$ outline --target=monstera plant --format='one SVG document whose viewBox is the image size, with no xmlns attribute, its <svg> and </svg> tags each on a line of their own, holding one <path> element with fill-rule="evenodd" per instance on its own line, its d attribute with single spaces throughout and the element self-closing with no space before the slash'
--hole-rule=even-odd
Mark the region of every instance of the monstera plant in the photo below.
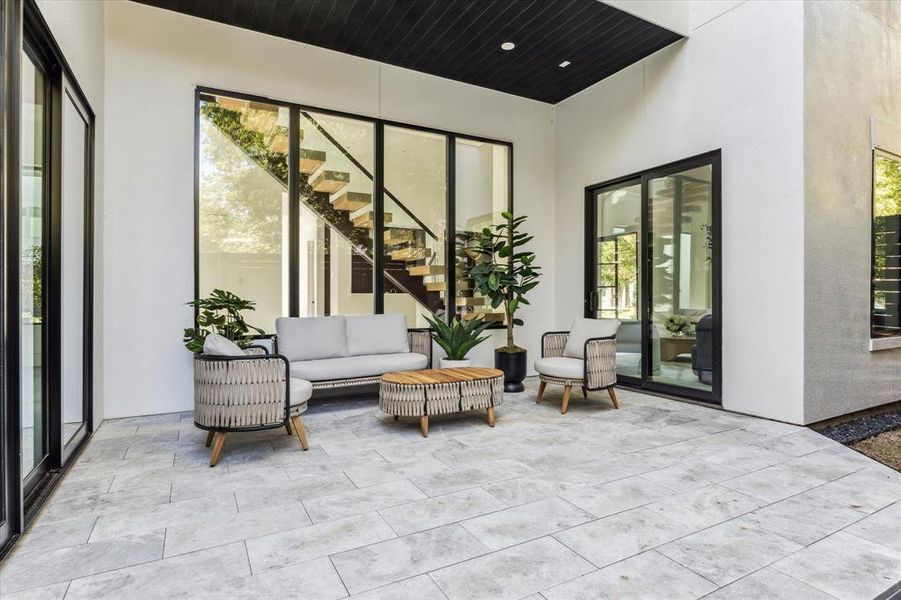
<svg viewBox="0 0 901 600">
<path fill-rule="evenodd" d="M 247 346 L 252 340 L 254 335 L 265 335 L 264 330 L 247 324 L 241 312 L 255 310 L 255 302 L 243 299 L 231 292 L 219 289 L 214 289 L 209 296 L 187 303 L 197 310 L 196 328 L 185 328 L 183 340 L 187 349 L 194 353 L 201 353 L 207 336 L 212 333 L 219 334 L 233 341 L 242 348 Z"/>
<path fill-rule="evenodd" d="M 526 373 L 527 355 L 525 350 L 514 343 L 514 327 L 524 322 L 515 315 L 521 307 L 530 303 L 525 296 L 539 284 L 540 268 L 534 264 L 535 254 L 522 248 L 534 238 L 529 234 L 522 232 L 521 227 L 528 217 L 524 216 L 515 217 L 512 213 L 506 211 L 501 214 L 506 221 L 491 228 L 487 227 L 482 230 L 475 249 L 477 264 L 469 271 L 478 292 L 490 299 L 493 308 L 504 307 L 507 330 L 507 344 L 495 350 L 495 366 L 505 372 L 505 390 L 510 391 L 520 391 L 524 389 L 522 382 Z"/>
</svg>

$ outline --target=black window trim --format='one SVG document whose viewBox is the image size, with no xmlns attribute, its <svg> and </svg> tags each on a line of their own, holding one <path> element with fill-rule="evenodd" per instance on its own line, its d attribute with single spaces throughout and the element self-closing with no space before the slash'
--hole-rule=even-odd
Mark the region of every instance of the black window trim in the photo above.
<svg viewBox="0 0 901 600">
<path fill-rule="evenodd" d="M 455 192 L 456 174 L 455 146 L 457 140 L 466 140 L 504 146 L 508 149 L 508 187 L 507 210 L 512 213 L 514 209 L 514 151 L 513 142 L 428 126 L 408 123 L 276 99 L 267 96 L 227 90 L 210 86 L 196 85 L 194 96 L 194 298 L 198 300 L 200 293 L 200 185 L 199 176 L 200 154 L 200 104 L 202 96 L 224 96 L 288 108 L 289 112 L 289 214 L 289 316 L 296 317 L 300 314 L 297 290 L 299 283 L 299 211 L 293 200 L 298 195 L 296 169 L 298 158 L 296 154 L 299 147 L 299 114 L 307 111 L 372 123 L 374 128 L 373 210 L 375 214 L 373 254 L 373 314 L 384 314 L 384 200 L 385 196 L 384 175 L 384 127 L 394 127 L 444 136 L 446 140 L 446 190 L 445 197 L 447 216 L 445 230 L 448 261 L 452 258 L 455 235 L 456 196 Z M 447 267 L 445 271 L 446 299 L 446 317 L 449 321 L 456 314 L 454 270 Z M 503 329 L 505 325 L 494 322 L 488 329 Z M 195 327 L 198 313 L 195 309 Z"/>
</svg>

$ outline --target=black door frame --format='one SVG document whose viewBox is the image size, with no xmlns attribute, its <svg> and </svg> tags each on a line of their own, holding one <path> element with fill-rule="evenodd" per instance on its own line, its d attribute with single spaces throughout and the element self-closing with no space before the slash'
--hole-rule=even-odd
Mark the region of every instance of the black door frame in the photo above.
<svg viewBox="0 0 901 600">
<path fill-rule="evenodd" d="M 585 194 L 584 317 L 593 318 L 596 310 L 596 274 L 595 247 L 597 211 L 596 197 L 599 192 L 639 184 L 641 188 L 641 207 L 639 241 L 641 257 L 640 282 L 640 320 L 642 324 L 642 377 L 618 376 L 619 382 L 627 387 L 719 405 L 722 400 L 722 277 L 721 245 L 722 236 L 721 213 L 721 149 L 714 150 L 586 187 Z M 711 191 L 711 238 L 713 345 L 713 383 L 711 392 L 651 380 L 651 284 L 653 253 L 651 234 L 651 208 L 648 185 L 651 180 L 709 164 L 712 172 Z"/>
<path fill-rule="evenodd" d="M 0 257 L 3 346 L 0 376 L 0 425 L 2 429 L 2 473 L 5 483 L 3 496 L 5 521 L 0 514 L 0 559 L 4 556 L 31 521 L 55 486 L 83 448 L 93 429 L 93 300 L 95 116 L 86 97 L 34 0 L 7 0 L 3 13 L 3 83 L 1 164 L 2 184 Z M 20 67 L 26 47 L 30 57 L 41 63 L 48 80 L 45 120 L 45 213 L 44 266 L 46 282 L 44 309 L 46 325 L 43 335 L 48 342 L 43 351 L 47 359 L 45 364 L 48 446 L 47 471 L 24 483 L 21 465 L 20 332 L 19 233 L 21 158 L 19 150 L 20 138 L 21 96 Z M 84 237 L 82 404 L 84 424 L 81 431 L 67 443 L 63 436 L 63 412 L 60 373 L 61 362 L 60 331 L 61 244 L 62 168 L 62 119 L 63 93 L 70 97 L 87 124 L 85 144 Z"/>
</svg>

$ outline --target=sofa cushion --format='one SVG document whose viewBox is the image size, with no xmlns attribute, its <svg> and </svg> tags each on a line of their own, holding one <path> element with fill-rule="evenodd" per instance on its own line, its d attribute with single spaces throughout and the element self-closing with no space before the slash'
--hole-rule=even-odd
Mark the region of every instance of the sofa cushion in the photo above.
<svg viewBox="0 0 901 600">
<path fill-rule="evenodd" d="M 326 381 L 330 380 L 376 376 L 393 371 L 424 369 L 428 367 L 428 357 L 415 353 L 398 353 L 394 354 L 366 355 L 293 362 L 290 365 L 290 377 L 295 378 L 300 378 L 312 381 Z"/>
<path fill-rule="evenodd" d="M 240 356 L 245 354 L 243 350 L 233 341 L 219 334 L 212 333 L 207 335 L 204 341 L 203 354 L 213 356 Z"/>
<path fill-rule="evenodd" d="M 297 361 L 332 358 L 347 356 L 347 341 L 345 317 L 341 316 L 325 317 L 293 318 L 283 317 L 276 319 L 276 328 L 278 339 L 278 351 L 292 362 Z"/>
<path fill-rule="evenodd" d="M 595 319 L 582 318 L 574 320 L 570 329 L 568 338 L 563 353 L 564 357 L 576 358 L 580 359 L 584 358 L 584 348 L 585 342 L 589 339 L 615 336 L 620 325 L 620 321 L 616 319 Z"/>
<path fill-rule="evenodd" d="M 547 357 L 536 360 L 534 365 L 535 369 L 539 374 L 568 379 L 579 380 L 583 379 L 584 375 L 584 361 L 580 359 L 563 357 Z"/>
<path fill-rule="evenodd" d="M 410 352 L 405 314 L 384 314 L 382 315 L 346 316 L 347 345 L 348 355 L 353 356 L 387 354 L 406 353 Z"/>
</svg>

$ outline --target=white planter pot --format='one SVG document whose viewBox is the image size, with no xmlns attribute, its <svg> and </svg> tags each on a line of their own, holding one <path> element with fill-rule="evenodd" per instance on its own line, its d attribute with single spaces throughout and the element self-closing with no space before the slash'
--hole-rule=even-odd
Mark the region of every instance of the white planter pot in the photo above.
<svg viewBox="0 0 901 600">
<path fill-rule="evenodd" d="M 472 361 L 470 359 L 456 360 L 450 360 L 446 358 L 440 358 L 440 368 L 444 369 L 448 368 L 469 367 L 472 365 Z"/>
</svg>

